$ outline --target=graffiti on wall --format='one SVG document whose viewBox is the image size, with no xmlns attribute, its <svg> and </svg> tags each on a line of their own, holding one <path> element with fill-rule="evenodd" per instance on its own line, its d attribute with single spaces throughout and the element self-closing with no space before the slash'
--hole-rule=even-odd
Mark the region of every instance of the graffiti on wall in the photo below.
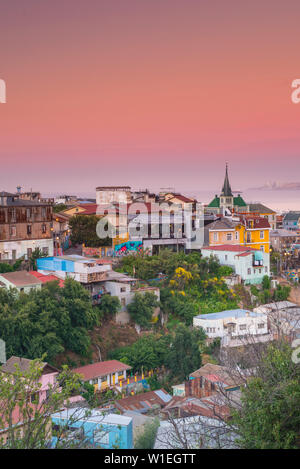
<svg viewBox="0 0 300 469">
<path fill-rule="evenodd" d="M 128 254 L 130 252 L 141 252 L 143 248 L 143 244 L 142 241 L 129 241 L 116 245 L 115 248 L 115 254 L 119 256 Z"/>
<path fill-rule="evenodd" d="M 89 257 L 103 257 L 107 256 L 108 257 L 113 256 L 114 252 L 113 248 L 109 247 L 103 247 L 95 248 L 87 247 L 83 247 L 82 250 L 83 255 Z"/>
</svg>

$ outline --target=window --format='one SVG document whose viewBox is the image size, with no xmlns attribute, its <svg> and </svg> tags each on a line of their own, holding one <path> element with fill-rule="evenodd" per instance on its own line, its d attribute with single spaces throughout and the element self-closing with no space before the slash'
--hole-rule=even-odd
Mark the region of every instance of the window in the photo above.
<svg viewBox="0 0 300 469">
<path fill-rule="evenodd" d="M 45 218 L 46 216 L 46 211 L 45 207 L 42 207 L 42 218 Z"/>
<path fill-rule="evenodd" d="M 120 292 L 126 292 L 126 287 L 121 287 L 120 290 Z"/>
<path fill-rule="evenodd" d="M 121 300 L 121 304 L 122 306 L 126 306 L 126 302 L 125 298 L 122 298 Z"/>
<path fill-rule="evenodd" d="M 213 235 L 213 239 L 214 241 L 218 241 L 218 233 L 214 233 Z"/>
<path fill-rule="evenodd" d="M 262 245 L 261 247 L 260 245 L 260 249 L 263 253 L 264 251 L 264 246 Z"/>
<path fill-rule="evenodd" d="M 30 220 L 31 216 L 31 209 L 27 208 L 26 211 L 26 216 L 27 220 Z"/>
<path fill-rule="evenodd" d="M 225 255 L 225 261 L 229 260 L 228 259 L 228 255 Z"/>
<path fill-rule="evenodd" d="M 15 237 L 16 235 L 16 226 L 11 226 L 10 229 L 10 236 Z"/>
<path fill-rule="evenodd" d="M 232 239 L 232 233 L 227 233 L 227 241 L 231 241 Z"/>
<path fill-rule="evenodd" d="M 246 324 L 241 324 L 239 327 L 240 330 L 246 330 L 247 326 Z"/>
<path fill-rule="evenodd" d="M 251 241 L 251 233 L 249 232 L 247 232 L 247 243 L 250 243 Z"/>
<path fill-rule="evenodd" d="M 28 248 L 27 251 L 27 258 L 29 259 L 31 257 L 32 253 L 32 249 L 30 248 Z"/>
<path fill-rule="evenodd" d="M 263 323 L 259 323 L 258 326 L 259 329 L 261 329 L 265 327 L 265 324 Z"/>
<path fill-rule="evenodd" d="M 268 273 L 268 267 L 265 267 L 265 273 Z"/>
<path fill-rule="evenodd" d="M 43 255 L 47 256 L 48 254 L 48 247 L 43 247 L 42 249 Z"/>
<path fill-rule="evenodd" d="M 13 208 L 11 212 L 11 220 L 12 222 L 16 222 L 16 209 Z"/>
<path fill-rule="evenodd" d="M 264 231 L 260 231 L 260 239 L 264 239 Z"/>
<path fill-rule="evenodd" d="M 247 274 L 250 275 L 251 275 L 251 268 L 248 268 L 247 270 Z"/>
<path fill-rule="evenodd" d="M 27 235 L 31 235 L 32 233 L 32 226 L 31 225 L 27 225 Z"/>
<path fill-rule="evenodd" d="M 42 227 L 42 233 L 44 233 L 45 234 L 47 230 L 46 224 L 43 224 Z"/>
<path fill-rule="evenodd" d="M 239 238 L 239 233 L 237 230 L 235 233 L 235 240 L 237 240 L 238 242 Z"/>
</svg>

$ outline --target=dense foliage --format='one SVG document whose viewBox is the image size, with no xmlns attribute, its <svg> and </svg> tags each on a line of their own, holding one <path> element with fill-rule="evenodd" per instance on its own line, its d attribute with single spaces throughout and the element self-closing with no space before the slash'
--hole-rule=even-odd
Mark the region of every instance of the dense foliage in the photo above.
<svg viewBox="0 0 300 469">
<path fill-rule="evenodd" d="M 67 279 L 63 288 L 59 288 L 58 281 L 50 282 L 40 290 L 33 290 L 28 294 L 23 293 L 19 294 L 14 290 L 0 289 L 0 325 L 1 337 L 6 343 L 6 351 L 8 356 L 14 355 L 29 358 L 35 358 L 46 353 L 46 360 L 51 362 L 57 354 L 61 353 L 68 349 L 83 356 L 87 356 L 90 344 L 90 340 L 87 331 L 92 328 L 99 321 L 97 309 L 93 308 L 89 293 L 77 282 L 71 279 Z"/>
<path fill-rule="evenodd" d="M 58 213 L 62 211 L 67 210 L 69 208 L 66 204 L 60 203 L 61 204 L 57 204 L 53 205 L 53 213 Z"/>
<path fill-rule="evenodd" d="M 159 303 L 155 294 L 153 293 L 147 292 L 143 294 L 137 292 L 134 296 L 133 301 L 126 307 L 129 313 L 131 318 L 134 322 L 142 327 L 146 327 L 149 326 L 152 319 L 155 308 L 159 306 Z"/>
<path fill-rule="evenodd" d="M 153 449 L 154 447 L 155 442 L 158 428 L 159 428 L 160 422 L 158 418 L 159 417 L 157 417 L 152 420 L 148 421 L 144 426 L 143 429 L 138 435 L 134 443 L 134 448 L 137 449 Z"/>
<path fill-rule="evenodd" d="M 19 259 L 13 264 L 12 265 L 7 263 L 3 262 L 0 263 L 0 273 L 4 273 L 13 272 L 19 270 L 24 259 L 23 257 Z"/>
<path fill-rule="evenodd" d="M 71 241 L 73 245 L 80 244 L 84 244 L 89 247 L 112 246 L 112 240 L 109 236 L 103 239 L 99 238 L 96 231 L 97 224 L 99 221 L 99 217 L 92 215 L 75 215 L 70 218 L 69 222 L 69 226 L 71 231 Z M 111 229 L 107 225 L 108 230 Z"/>
<path fill-rule="evenodd" d="M 262 281 L 261 288 L 259 288 L 255 285 L 251 285 L 251 291 L 252 295 L 256 297 L 258 302 L 261 304 L 265 304 L 269 303 L 273 301 L 277 302 L 278 301 L 286 301 L 290 295 L 291 287 L 286 285 L 277 284 L 276 289 L 271 289 L 271 280 L 269 276 L 264 276 Z"/>
<path fill-rule="evenodd" d="M 64 366 L 56 382 L 48 387 L 46 396 L 43 396 L 41 375 L 44 367 L 42 360 L 36 359 L 29 364 L 29 368 L 24 372 L 17 364 L 14 373 L 6 374 L 6 379 L 0 380 L 0 428 L 7 431 L 0 434 L 0 449 L 48 449 L 52 443 L 52 448 L 85 448 L 90 446 L 85 436 L 74 439 L 70 427 L 75 424 L 80 427 L 79 419 L 81 414 L 75 412 L 69 420 L 69 427 L 63 426 L 51 434 L 51 415 L 59 411 L 68 404 L 71 397 L 81 392 L 82 385 L 79 375 L 72 373 Z M 55 441 L 51 441 L 51 436 L 55 436 Z M 89 416 L 88 409 L 84 415 Z"/>
<path fill-rule="evenodd" d="M 290 449 L 299 447 L 300 411 L 300 371 L 299 364 L 295 364 L 292 359 L 292 350 L 288 344 L 270 345 L 257 368 L 257 377 L 251 379 L 246 387 L 242 389 L 242 410 L 234 413 L 234 423 L 239 433 L 239 443 L 242 448 L 253 449 Z"/>
<path fill-rule="evenodd" d="M 204 258 L 197 252 L 186 254 L 182 252 L 174 253 L 168 250 L 162 250 L 160 254 L 153 256 L 148 256 L 144 253 L 126 256 L 120 261 L 119 270 L 127 273 L 143 280 L 147 280 L 160 287 L 161 305 L 162 311 L 167 314 L 169 320 L 176 319 L 188 325 L 192 324 L 193 318 L 196 314 L 215 312 L 238 307 L 238 298 L 235 292 L 227 287 L 223 277 L 232 273 L 232 269 L 226 266 L 221 266 L 216 258 Z"/>
<path fill-rule="evenodd" d="M 166 362 L 167 367 L 171 373 L 171 377 L 175 377 L 180 381 L 188 379 L 190 373 L 200 368 L 202 364 L 202 357 L 201 359 L 202 350 L 206 336 L 202 329 L 191 329 L 183 325 L 178 325 L 172 337 L 169 351 Z"/>
<path fill-rule="evenodd" d="M 143 336 L 130 346 L 121 347 L 114 350 L 109 353 L 109 359 L 116 359 L 133 367 L 133 372 L 144 370 L 147 371 L 163 366 L 165 364 L 167 355 L 169 353 L 169 349 L 171 337 L 170 335 L 151 334 Z"/>
<path fill-rule="evenodd" d="M 120 310 L 121 306 L 121 305 L 120 301 L 118 297 L 106 294 L 101 298 L 101 302 L 98 308 L 101 318 L 103 317 L 105 319 L 111 318 Z"/>
<path fill-rule="evenodd" d="M 134 372 L 138 372 L 151 370 L 165 366 L 170 372 L 171 378 L 175 377 L 179 380 L 183 380 L 192 372 L 201 366 L 201 351 L 204 346 L 205 336 L 203 330 L 192 330 L 181 323 L 173 332 L 165 335 L 155 334 L 146 335 L 130 346 L 118 348 L 110 353 L 110 358 L 119 360 L 132 366 Z"/>
</svg>

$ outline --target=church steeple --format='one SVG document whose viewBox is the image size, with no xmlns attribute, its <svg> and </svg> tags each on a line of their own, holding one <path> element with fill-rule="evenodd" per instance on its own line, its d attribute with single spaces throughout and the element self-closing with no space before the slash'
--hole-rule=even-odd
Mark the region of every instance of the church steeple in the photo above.
<svg viewBox="0 0 300 469">
<path fill-rule="evenodd" d="M 231 188 L 229 181 L 228 172 L 228 163 L 226 163 L 226 169 L 224 182 L 221 195 L 227 197 L 233 197 L 232 191 Z"/>
</svg>

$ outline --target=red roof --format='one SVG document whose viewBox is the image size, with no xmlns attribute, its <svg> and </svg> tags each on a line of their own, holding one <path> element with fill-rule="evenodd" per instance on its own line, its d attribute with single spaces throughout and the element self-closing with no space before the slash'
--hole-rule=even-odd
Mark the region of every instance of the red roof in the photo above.
<svg viewBox="0 0 300 469">
<path fill-rule="evenodd" d="M 177 199 L 182 201 L 183 202 L 187 203 L 191 203 L 195 202 L 195 199 L 192 199 L 187 197 L 180 194 L 174 194 L 172 195 L 174 196 L 167 200 L 172 200 L 173 198 L 177 198 Z"/>
<path fill-rule="evenodd" d="M 89 380 L 117 372 L 131 369 L 130 366 L 120 362 L 116 360 L 107 361 L 99 362 L 87 365 L 82 367 L 76 368 L 72 370 L 75 374 L 76 373 L 82 374 L 85 380 Z"/>
<path fill-rule="evenodd" d="M 124 411 L 128 410 L 133 411 L 138 411 L 146 408 L 149 410 L 156 405 L 165 406 L 168 401 L 171 397 L 164 389 L 160 389 L 160 392 L 154 391 L 148 391 L 144 393 L 126 397 L 122 399 L 118 399 L 116 402 L 116 407 L 117 407 Z M 163 395 L 164 399 L 161 397 Z"/>
<path fill-rule="evenodd" d="M 83 208 L 85 210 L 83 211 L 78 212 L 78 215 L 94 215 L 97 213 L 97 209 L 98 205 L 93 203 L 89 204 L 81 204 L 77 207 Z"/>
<path fill-rule="evenodd" d="M 43 283 L 45 283 L 53 281 L 59 281 L 59 285 L 61 288 L 64 287 L 64 280 L 63 280 L 58 277 L 54 275 L 45 275 L 39 272 L 35 271 L 30 271 L 29 273 L 33 276 L 39 280 Z"/>
<path fill-rule="evenodd" d="M 250 221 L 253 221 L 253 229 L 270 228 L 269 220 L 263 217 L 262 217 L 250 215 L 242 215 L 239 217 L 242 223 L 246 224 L 248 229 L 251 229 L 250 225 L 249 227 Z M 237 214 L 236 214 L 237 216 L 239 215 Z"/>
</svg>

